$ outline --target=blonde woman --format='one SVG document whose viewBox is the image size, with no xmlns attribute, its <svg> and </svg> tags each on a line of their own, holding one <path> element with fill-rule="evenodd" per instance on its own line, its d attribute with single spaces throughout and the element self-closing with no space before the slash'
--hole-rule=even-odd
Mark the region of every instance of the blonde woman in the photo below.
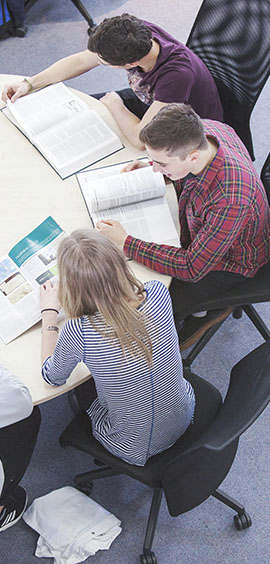
<svg viewBox="0 0 270 564">
<path fill-rule="evenodd" d="M 90 391 L 93 386 L 89 386 L 89 398 L 84 392 L 84 404 L 92 424 L 93 435 L 110 452 L 131 464 L 144 465 L 150 457 L 170 447 L 185 431 L 191 423 L 195 404 L 194 393 L 191 386 L 183 377 L 182 364 L 169 293 L 166 287 L 158 281 L 150 281 L 143 285 L 135 279 L 122 252 L 111 242 L 98 232 L 90 230 L 78 230 L 62 241 L 58 250 L 59 288 L 48 282 L 41 287 L 40 301 L 42 314 L 42 376 L 51 385 L 63 385 L 78 362 L 83 361 L 91 373 L 95 384 L 96 395 Z M 61 304 L 69 318 L 58 339 L 57 314 Z"/>
</svg>

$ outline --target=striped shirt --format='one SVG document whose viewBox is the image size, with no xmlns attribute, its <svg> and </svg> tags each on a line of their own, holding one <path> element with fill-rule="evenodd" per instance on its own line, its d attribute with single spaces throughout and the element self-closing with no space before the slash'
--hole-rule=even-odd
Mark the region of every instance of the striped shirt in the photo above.
<svg viewBox="0 0 270 564">
<path fill-rule="evenodd" d="M 270 219 L 269 207 L 265 191 L 244 145 L 232 128 L 218 122 L 202 119 L 207 137 L 213 139 L 218 145 L 216 156 L 210 164 L 206 166 L 200 174 L 187 179 L 185 183 L 175 182 L 179 204 L 179 219 L 181 231 L 181 248 L 150 243 L 128 236 L 123 249 L 126 255 L 154 270 L 188 282 L 197 282 L 211 271 L 224 271 L 240 274 L 247 277 L 253 277 L 259 268 L 269 261 Z"/>
<path fill-rule="evenodd" d="M 83 361 L 89 369 L 95 381 L 97 397 L 88 410 L 95 438 L 109 451 L 129 463 L 142 466 L 152 456 L 170 447 L 186 430 L 192 419 L 195 402 L 193 388 L 183 377 L 182 364 L 169 293 L 166 287 L 158 281 L 149 281 L 144 287 L 147 297 L 138 308 L 149 320 L 147 326 L 153 349 L 153 363 L 149 366 L 144 358 L 131 356 L 128 351 L 124 357 L 118 340 L 109 339 L 100 333 L 93 324 L 103 332 L 105 328 L 105 321 L 99 313 L 92 316 L 93 323 L 85 316 L 67 321 L 61 333 L 53 355 L 45 360 L 42 369 L 43 378 L 50 384 L 59 385 L 64 384 L 78 362 Z"/>
</svg>

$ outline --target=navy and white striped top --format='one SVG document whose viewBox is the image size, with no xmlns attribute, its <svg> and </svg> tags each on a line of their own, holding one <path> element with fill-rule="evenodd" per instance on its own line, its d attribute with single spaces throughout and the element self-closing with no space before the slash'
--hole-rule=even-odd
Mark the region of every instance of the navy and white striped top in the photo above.
<svg viewBox="0 0 270 564">
<path fill-rule="evenodd" d="M 149 321 L 147 328 L 151 339 L 153 351 L 153 363 L 150 367 L 142 356 L 132 357 L 128 351 L 124 357 L 118 340 L 113 341 L 100 334 L 89 321 L 87 315 L 67 321 L 61 333 L 53 355 L 45 360 L 42 369 L 43 378 L 52 385 L 61 385 L 65 382 L 78 362 L 83 361 L 89 369 L 95 381 L 98 396 L 88 410 L 95 438 L 110 452 L 131 464 L 144 465 L 148 458 L 170 447 L 186 430 L 192 419 L 195 403 L 194 393 L 190 384 L 183 378 L 182 365 L 177 335 L 174 323 L 170 296 L 166 287 L 158 281 L 150 281 L 145 284 L 146 299 L 139 305 L 139 310 L 145 313 Z M 98 312 L 93 317 L 94 324 L 104 331 L 106 322 Z"/>
</svg>

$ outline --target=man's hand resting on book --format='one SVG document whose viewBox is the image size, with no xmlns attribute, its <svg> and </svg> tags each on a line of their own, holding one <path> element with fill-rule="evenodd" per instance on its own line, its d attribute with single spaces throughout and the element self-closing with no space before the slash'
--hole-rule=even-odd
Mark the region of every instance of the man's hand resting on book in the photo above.
<svg viewBox="0 0 270 564">
<path fill-rule="evenodd" d="M 121 173 L 126 172 L 130 172 L 133 170 L 135 170 L 141 168 L 148 167 L 149 165 L 148 163 L 140 161 L 141 160 L 135 160 L 126 165 L 121 171 Z"/>
<path fill-rule="evenodd" d="M 111 111 L 116 108 L 116 109 L 125 105 L 122 99 L 115 91 L 110 91 L 112 92 L 107 92 L 104 96 L 100 98 L 100 101 L 110 109 Z"/>
<path fill-rule="evenodd" d="M 122 226 L 118 221 L 110 220 L 102 220 L 96 223 L 96 229 L 100 232 L 107 238 L 113 242 L 122 252 L 123 250 L 125 241 L 128 234 L 127 233 Z"/>
</svg>

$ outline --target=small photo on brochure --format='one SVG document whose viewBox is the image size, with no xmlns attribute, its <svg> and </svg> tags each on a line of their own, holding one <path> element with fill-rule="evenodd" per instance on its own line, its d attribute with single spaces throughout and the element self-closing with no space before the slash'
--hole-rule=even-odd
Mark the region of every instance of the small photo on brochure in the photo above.
<svg viewBox="0 0 270 564">
<path fill-rule="evenodd" d="M 17 271 L 9 277 L 5 279 L 5 281 L 0 284 L 0 290 L 4 296 L 8 299 L 11 304 L 17 303 L 27 295 L 31 293 L 34 290 L 21 274 Z"/>
<path fill-rule="evenodd" d="M 7 258 L 2 259 L 0 263 L 0 283 L 5 280 L 8 276 L 17 271 L 17 268 L 11 260 L 7 257 Z"/>
<path fill-rule="evenodd" d="M 42 261 L 45 266 L 49 265 L 52 262 L 56 260 L 56 249 L 55 249 L 50 245 L 49 245 L 43 249 L 41 253 L 38 254 L 38 258 Z"/>
<path fill-rule="evenodd" d="M 49 270 L 47 270 L 41 274 L 35 279 L 36 281 L 40 286 L 44 284 L 49 280 L 51 280 L 55 278 L 55 274 L 53 271 L 53 269 Z"/>
</svg>

